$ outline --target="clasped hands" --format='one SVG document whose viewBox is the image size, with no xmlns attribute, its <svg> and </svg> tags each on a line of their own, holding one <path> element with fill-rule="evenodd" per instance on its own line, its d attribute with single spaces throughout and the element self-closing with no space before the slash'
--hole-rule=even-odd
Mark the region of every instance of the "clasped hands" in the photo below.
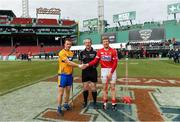
<svg viewBox="0 0 180 122">
<path fill-rule="evenodd" d="M 79 68 L 83 70 L 84 69 L 85 69 L 90 65 L 88 64 L 82 64 L 78 65 Z"/>
</svg>

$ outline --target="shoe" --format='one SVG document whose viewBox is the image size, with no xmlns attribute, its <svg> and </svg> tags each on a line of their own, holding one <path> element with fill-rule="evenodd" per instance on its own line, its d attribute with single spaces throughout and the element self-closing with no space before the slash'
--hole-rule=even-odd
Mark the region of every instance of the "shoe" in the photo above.
<svg viewBox="0 0 180 122">
<path fill-rule="evenodd" d="M 63 116 L 63 112 L 60 105 L 59 107 L 58 105 L 57 113 L 62 116 Z"/>
<path fill-rule="evenodd" d="M 65 110 L 71 110 L 71 106 L 67 103 L 66 102 L 63 106 Z"/>
<path fill-rule="evenodd" d="M 107 103 L 104 103 L 103 106 L 103 110 L 107 110 Z"/>
<path fill-rule="evenodd" d="M 84 102 L 82 106 L 82 108 L 86 108 L 87 107 L 87 103 Z"/>
<path fill-rule="evenodd" d="M 113 105 L 112 106 L 112 111 L 117 111 L 117 104 Z"/>
</svg>

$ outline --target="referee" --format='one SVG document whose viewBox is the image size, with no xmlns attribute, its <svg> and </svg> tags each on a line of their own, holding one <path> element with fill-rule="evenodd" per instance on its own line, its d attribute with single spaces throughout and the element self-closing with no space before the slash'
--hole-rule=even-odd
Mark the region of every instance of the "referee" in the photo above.
<svg viewBox="0 0 180 122">
<path fill-rule="evenodd" d="M 97 78 L 97 71 L 96 69 L 97 65 L 93 66 L 87 68 L 83 70 L 82 71 L 82 79 L 84 92 L 83 90 L 84 103 L 83 105 L 84 109 L 87 105 L 89 92 L 89 90 L 88 92 L 89 86 L 92 92 L 93 102 L 93 106 L 95 110 L 97 108 L 96 104 L 97 94 L 96 88 Z M 90 39 L 85 39 L 84 42 L 85 48 L 81 53 L 80 51 L 79 60 L 82 61 L 80 62 L 84 64 L 88 63 L 93 60 L 96 56 L 96 50 L 95 52 L 91 46 L 92 44 L 92 40 Z"/>
</svg>

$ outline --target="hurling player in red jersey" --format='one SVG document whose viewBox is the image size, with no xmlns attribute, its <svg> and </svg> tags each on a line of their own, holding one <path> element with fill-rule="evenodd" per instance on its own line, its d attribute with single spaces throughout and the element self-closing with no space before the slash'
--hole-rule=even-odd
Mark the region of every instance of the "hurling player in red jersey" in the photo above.
<svg viewBox="0 0 180 122">
<path fill-rule="evenodd" d="M 103 48 L 99 50 L 98 51 L 96 56 L 95 59 L 87 64 L 84 65 L 84 68 L 95 65 L 98 63 L 100 63 L 101 67 L 101 79 L 103 86 L 103 109 L 105 110 L 107 109 L 108 95 L 108 83 L 110 83 L 111 90 L 112 102 L 112 109 L 115 110 L 116 110 L 116 91 L 115 86 L 117 78 L 116 73 L 117 64 L 118 62 L 117 51 L 109 46 L 109 38 L 102 38 Z"/>
</svg>

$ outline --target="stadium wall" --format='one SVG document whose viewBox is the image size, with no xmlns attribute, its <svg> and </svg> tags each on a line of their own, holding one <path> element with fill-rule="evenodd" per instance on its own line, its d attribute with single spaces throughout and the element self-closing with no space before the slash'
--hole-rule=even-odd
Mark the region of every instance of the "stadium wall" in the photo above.
<svg viewBox="0 0 180 122">
<path fill-rule="evenodd" d="M 83 45 L 83 40 L 87 38 L 91 38 L 93 42 L 93 44 L 100 44 L 101 37 L 100 34 L 99 35 L 97 31 L 95 31 L 90 33 L 88 32 L 81 32 L 80 37 L 79 45 Z"/>
<path fill-rule="evenodd" d="M 180 22 L 176 23 L 177 22 L 174 22 L 170 24 L 165 24 L 164 28 L 165 26 L 166 38 L 167 39 L 177 38 L 175 39 L 178 41 L 180 41 Z"/>
<path fill-rule="evenodd" d="M 178 40 L 180 43 L 180 21 L 178 22 L 175 20 L 166 20 L 168 21 L 164 21 L 163 24 L 161 24 L 157 22 L 153 22 L 151 23 L 145 22 L 143 26 L 142 27 L 138 27 L 137 25 L 137 27 L 134 25 L 130 26 L 130 29 L 124 30 L 115 30 L 115 28 L 112 29 L 112 28 L 107 29 L 106 31 L 108 34 L 108 32 L 112 33 L 112 32 L 116 33 L 116 43 L 125 43 L 129 41 L 129 31 L 133 30 L 146 29 L 160 28 L 164 28 L 165 30 L 165 39 L 168 40 L 174 38 L 175 38 L 177 42 Z M 79 45 L 83 45 L 83 40 L 87 38 L 91 38 L 93 40 L 93 44 L 100 44 L 101 36 L 97 31 L 93 31 L 89 32 L 81 32 L 80 35 L 79 41 Z"/>
</svg>

